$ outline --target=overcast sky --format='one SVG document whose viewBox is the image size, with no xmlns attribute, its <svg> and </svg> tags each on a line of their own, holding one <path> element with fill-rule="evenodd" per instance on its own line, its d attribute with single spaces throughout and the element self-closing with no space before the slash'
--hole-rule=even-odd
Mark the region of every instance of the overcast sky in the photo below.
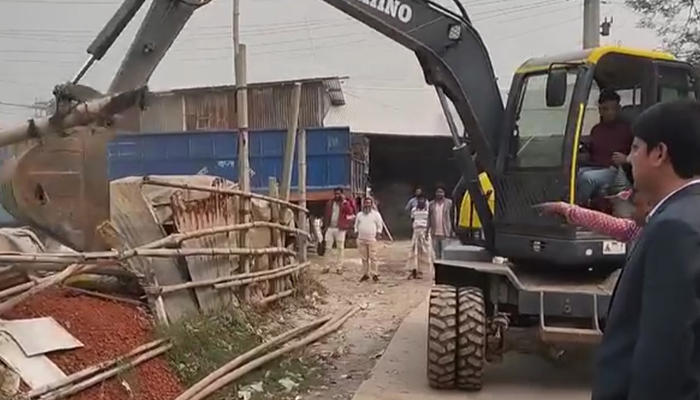
<svg viewBox="0 0 700 400">
<path fill-rule="evenodd" d="M 427 90 L 413 54 L 319 0 L 241 0 L 242 41 L 248 45 L 249 81 L 263 81 L 338 75 L 350 76 L 348 85 L 366 93 L 388 91 L 423 92 Z M 71 79 L 87 58 L 84 50 L 120 3 L 116 0 L 0 0 L 0 102 L 29 104 L 38 99 L 46 99 L 55 84 Z M 527 58 L 575 50 L 581 47 L 582 0 L 468 0 L 463 3 L 488 47 L 496 68 L 501 87 L 507 87 L 513 70 Z M 150 86 L 152 90 L 232 83 L 231 0 L 213 0 L 210 4 L 197 11 L 153 77 Z M 602 17 L 614 17 L 612 35 L 602 41 L 637 47 L 657 47 L 659 43 L 653 32 L 637 29 L 638 16 L 625 8 L 622 0 L 607 0 L 602 8 Z M 102 90 L 107 87 L 147 8 L 143 9 L 104 59 L 87 76 L 84 82 Z M 0 105 L 0 126 L 25 118 L 32 111 L 7 105 Z"/>
</svg>

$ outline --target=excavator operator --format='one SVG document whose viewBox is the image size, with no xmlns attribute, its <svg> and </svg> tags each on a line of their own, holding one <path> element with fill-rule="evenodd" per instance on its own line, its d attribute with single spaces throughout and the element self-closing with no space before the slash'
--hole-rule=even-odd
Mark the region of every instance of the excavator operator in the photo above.
<svg viewBox="0 0 700 400">
<path fill-rule="evenodd" d="M 615 183 L 616 178 L 620 172 L 620 168 L 624 166 L 633 140 L 633 136 L 630 124 L 620 117 L 620 95 L 613 90 L 602 90 L 598 100 L 598 108 L 601 121 L 592 128 L 588 142 L 584 146 L 589 156 L 588 162 L 583 166 L 579 168 L 577 183 L 577 203 L 585 205 L 597 194 Z"/>
</svg>

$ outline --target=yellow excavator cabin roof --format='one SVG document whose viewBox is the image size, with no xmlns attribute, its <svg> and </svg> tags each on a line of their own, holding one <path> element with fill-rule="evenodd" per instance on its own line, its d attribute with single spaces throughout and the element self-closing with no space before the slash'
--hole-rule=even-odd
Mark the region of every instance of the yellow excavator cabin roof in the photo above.
<svg viewBox="0 0 700 400">
<path fill-rule="evenodd" d="M 516 70 L 516 74 L 520 74 L 539 71 L 548 69 L 551 64 L 555 63 L 585 63 L 596 64 L 600 59 L 609 54 L 617 54 L 626 55 L 656 60 L 674 61 L 675 57 L 669 53 L 654 50 L 640 49 L 618 46 L 602 46 L 595 48 L 557 55 L 529 59 Z"/>
</svg>

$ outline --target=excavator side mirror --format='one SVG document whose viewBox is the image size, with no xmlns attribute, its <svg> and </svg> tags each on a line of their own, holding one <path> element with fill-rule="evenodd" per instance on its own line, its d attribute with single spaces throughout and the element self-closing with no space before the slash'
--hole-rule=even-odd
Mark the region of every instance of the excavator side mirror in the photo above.
<svg viewBox="0 0 700 400">
<path fill-rule="evenodd" d="M 546 85 L 546 103 L 547 107 L 560 107 L 565 104 L 568 84 L 567 80 L 568 74 L 566 70 L 561 68 L 559 69 L 550 69 L 548 75 Z"/>
</svg>

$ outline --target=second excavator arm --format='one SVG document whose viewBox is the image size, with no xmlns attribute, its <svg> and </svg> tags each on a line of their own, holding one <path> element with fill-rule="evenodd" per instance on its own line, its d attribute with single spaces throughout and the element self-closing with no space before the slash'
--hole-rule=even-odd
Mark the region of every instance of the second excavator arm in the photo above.
<svg viewBox="0 0 700 400">
<path fill-rule="evenodd" d="M 496 182 L 496 152 L 499 147 L 499 134 L 504 118 L 504 108 L 494 71 L 488 52 L 480 36 L 471 23 L 463 7 L 458 3 L 459 14 L 429 0 L 321 0 L 415 52 L 423 71 L 426 83 L 435 86 L 446 114 L 447 110 L 445 96 L 451 100 L 465 128 L 467 137 L 461 138 L 448 114 L 448 120 L 456 145 L 457 156 L 462 174 L 483 226 L 487 244 L 492 246 L 494 240 L 493 217 L 485 196 L 480 187 L 477 169 L 469 146 L 473 146 L 476 157 L 494 182 Z"/>
<path fill-rule="evenodd" d="M 142 101 L 147 82 L 195 10 L 212 0 L 153 0 L 151 5 L 116 75 L 107 91 L 118 95 L 105 98 L 96 90 L 77 84 L 94 63 L 103 57 L 146 1 L 144 0 L 124 0 L 114 15 L 88 48 L 89 59 L 70 84 L 57 86 L 55 90 L 55 111 L 51 117 L 37 120 L 31 119 L 26 124 L 0 132 L 0 146 L 31 139 L 39 139 L 37 143 L 9 162 L 4 163 L 0 177 L 0 202 L 17 219 L 79 251 L 100 250 L 106 246 L 97 233 L 102 223 L 110 218 L 110 201 L 107 171 L 107 143 L 122 119 L 136 114 L 127 112 Z M 114 114 L 122 114 L 120 118 L 112 118 Z"/>
</svg>

